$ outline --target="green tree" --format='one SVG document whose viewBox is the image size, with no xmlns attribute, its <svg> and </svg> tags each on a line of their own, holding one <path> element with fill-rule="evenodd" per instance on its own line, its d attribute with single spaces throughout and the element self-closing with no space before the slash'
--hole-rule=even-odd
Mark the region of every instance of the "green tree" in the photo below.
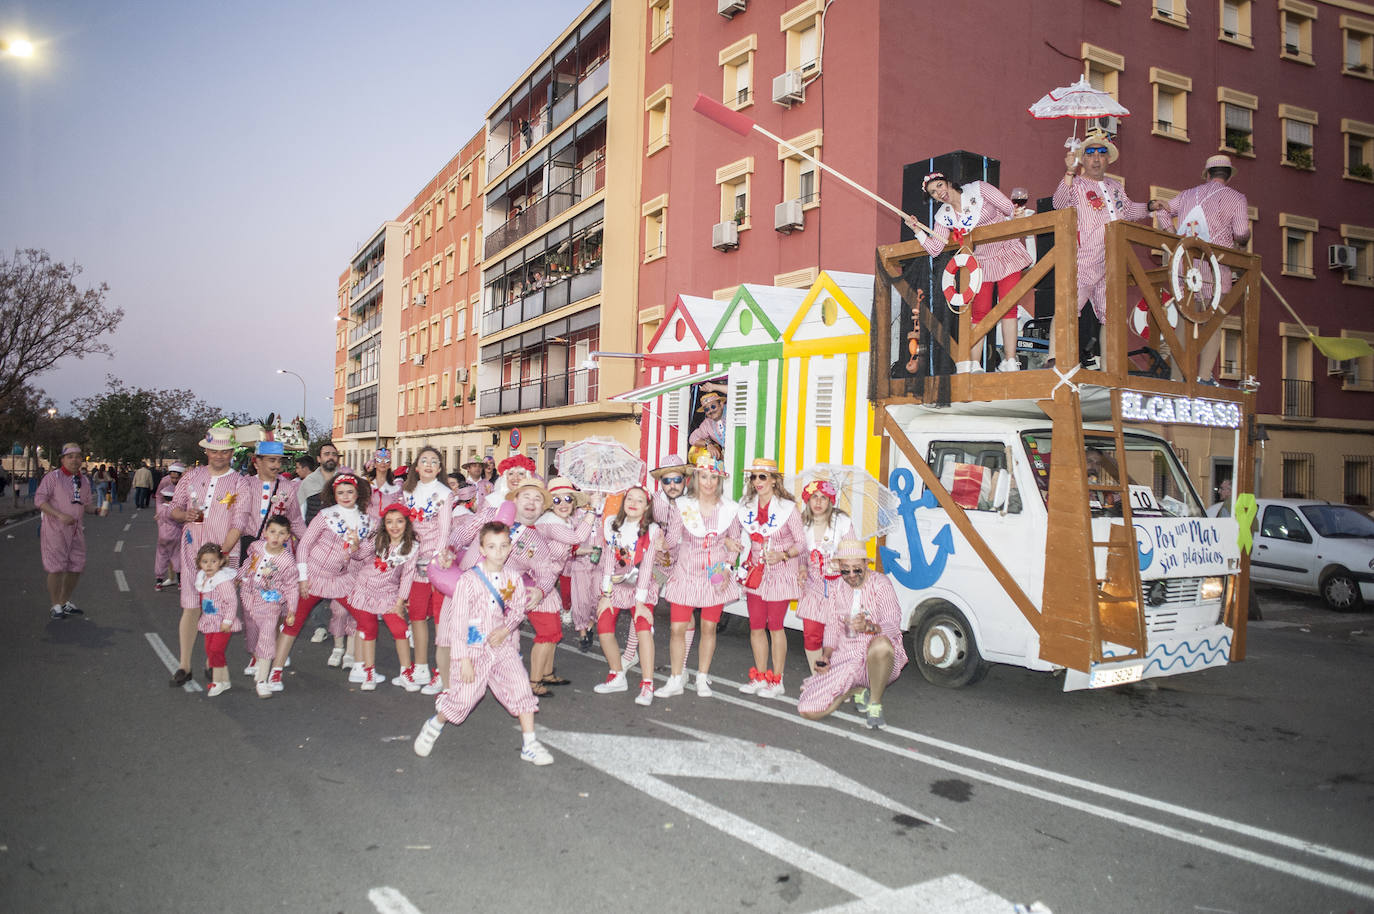
<svg viewBox="0 0 1374 914">
<path fill-rule="evenodd" d="M 130 388 L 117 378 L 107 376 L 105 393 L 76 401 L 75 405 L 88 424 L 92 447 L 103 458 L 135 464 L 146 458 L 160 463 L 168 456 L 194 460 L 200 455 L 195 444 L 202 438 L 205 428 L 223 415 L 220 410 L 201 401 L 190 390 Z"/>
</svg>

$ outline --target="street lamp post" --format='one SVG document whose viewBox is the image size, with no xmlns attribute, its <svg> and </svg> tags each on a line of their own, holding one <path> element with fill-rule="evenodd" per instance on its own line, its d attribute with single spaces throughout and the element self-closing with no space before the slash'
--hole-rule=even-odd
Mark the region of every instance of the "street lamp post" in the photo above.
<svg viewBox="0 0 1374 914">
<path fill-rule="evenodd" d="M 279 368 L 276 373 L 283 374 L 289 374 L 297 378 L 300 382 L 302 386 L 302 407 L 301 418 L 304 420 L 307 414 L 307 392 L 306 383 L 303 377 L 296 372 L 283 368 Z"/>
</svg>

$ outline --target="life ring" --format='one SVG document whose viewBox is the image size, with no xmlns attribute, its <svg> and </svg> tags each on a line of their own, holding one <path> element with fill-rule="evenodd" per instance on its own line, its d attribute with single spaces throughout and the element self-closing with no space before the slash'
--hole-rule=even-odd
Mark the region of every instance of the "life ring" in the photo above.
<svg viewBox="0 0 1374 914">
<path fill-rule="evenodd" d="M 1184 236 L 1170 255 L 1170 272 L 1171 290 L 1179 312 L 1186 318 L 1196 323 L 1204 323 L 1211 318 L 1211 312 L 1217 309 L 1221 301 L 1220 265 L 1217 258 L 1210 248 L 1191 236 Z M 1212 291 L 1210 303 L 1201 298 L 1202 289 L 1205 281 L 1198 261 L 1206 261 L 1211 267 Z M 1187 248 L 1192 248 L 1196 255 L 1186 253 Z"/>
<path fill-rule="evenodd" d="M 1149 306 L 1143 296 L 1137 303 L 1132 315 L 1132 327 L 1138 337 L 1148 341 L 1150 337 L 1149 319 Z M 1171 327 L 1178 328 L 1178 311 L 1168 293 L 1164 292 L 1161 296 L 1161 303 L 1166 310 L 1168 321 Z"/>
<path fill-rule="evenodd" d="M 942 290 L 948 304 L 957 313 L 969 307 L 983 284 L 983 279 L 980 264 L 971 252 L 960 250 L 950 260 L 944 269 L 942 281 Z M 958 289 L 958 277 L 960 270 L 968 267 L 969 273 L 967 289 L 961 293 Z"/>
</svg>

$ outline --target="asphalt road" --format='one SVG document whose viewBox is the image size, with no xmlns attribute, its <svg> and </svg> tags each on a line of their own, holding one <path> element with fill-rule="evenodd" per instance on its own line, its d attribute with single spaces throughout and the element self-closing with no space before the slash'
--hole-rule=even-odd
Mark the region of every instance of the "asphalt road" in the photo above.
<svg viewBox="0 0 1374 914">
<path fill-rule="evenodd" d="M 1372 616 L 1332 616 L 1313 601 L 1262 591 L 1267 620 L 1252 626 L 1246 663 L 1108 691 L 1063 693 L 1058 678 L 1000 666 L 974 688 L 951 692 L 927 685 L 912 667 L 888 693 L 888 730 L 873 734 L 846 714 L 812 725 L 794 713 L 803 657 L 794 639 L 786 702 L 741 697 L 731 686 L 751 664 L 742 625 L 725 633 L 715 664 L 718 698 L 661 698 L 649 709 L 590 691 L 606 669 L 599 655 L 561 649 L 557 668 L 575 682 L 544 702 L 537 721 L 557 761 L 545 769 L 519 762 L 517 725 L 489 698 L 462 727 L 448 727 L 428 760 L 415 757 L 410 743 L 431 708 L 429 699 L 391 687 L 364 694 L 324 664 L 328 646 L 299 643 L 284 694 L 259 701 L 244 675 L 242 641 L 230 648 L 235 689 L 216 699 L 170 687 L 153 640 L 175 648 L 178 599 L 152 590 L 153 516 L 129 511 L 89 522 L 90 563 L 76 595 L 85 619 L 48 622 L 34 521 L 5 529 L 0 540 L 0 583 L 8 638 L 0 642 L 0 687 L 8 699 L 0 728 L 0 910 L 10 912 L 307 911 L 311 912 L 586 911 L 1005 911 L 1037 900 L 1054 912 L 1374 912 L 1374 737 L 1368 698 L 1374 690 Z M 385 636 L 378 651 L 383 671 L 394 673 L 395 656 Z"/>
</svg>

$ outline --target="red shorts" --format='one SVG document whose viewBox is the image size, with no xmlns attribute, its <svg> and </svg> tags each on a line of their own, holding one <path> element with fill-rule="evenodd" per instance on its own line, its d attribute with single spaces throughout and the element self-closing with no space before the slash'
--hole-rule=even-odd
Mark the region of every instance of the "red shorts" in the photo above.
<svg viewBox="0 0 1374 914">
<path fill-rule="evenodd" d="M 535 633 L 535 644 L 556 644 L 562 640 L 562 622 L 559 612 L 530 612 L 526 615 Z"/>
<path fill-rule="evenodd" d="M 767 601 L 753 593 L 746 593 L 746 601 L 751 631 L 766 628 L 771 631 L 780 631 L 783 627 L 784 619 L 791 600 Z"/>
<path fill-rule="evenodd" d="M 803 642 L 804 650 L 811 651 L 820 651 L 823 647 L 825 628 L 825 623 L 808 619 L 803 619 Z"/>
<path fill-rule="evenodd" d="M 407 600 L 407 610 L 408 618 L 412 621 L 422 621 L 432 617 L 437 625 L 440 617 L 440 612 L 443 600 L 443 594 L 426 582 L 414 581 L 412 585 Z"/>
<path fill-rule="evenodd" d="M 670 623 L 690 622 L 692 618 L 694 607 L 676 603 L 670 603 Z M 701 607 L 701 620 L 719 624 L 724 608 L 724 603 L 711 606 Z"/>
<path fill-rule="evenodd" d="M 205 633 L 204 639 L 207 658 L 207 665 L 212 668 L 227 667 L 226 652 L 232 633 L 228 632 Z"/>
<path fill-rule="evenodd" d="M 345 601 L 342 601 L 345 608 L 356 622 L 359 636 L 363 641 L 375 641 L 379 631 L 379 621 L 384 622 L 395 640 L 403 640 L 407 638 L 408 628 L 405 620 L 395 613 L 389 612 L 380 617 L 374 613 L 354 608 Z"/>
<path fill-rule="evenodd" d="M 312 609 L 322 600 L 327 599 L 312 594 L 308 594 L 299 600 L 296 610 L 294 624 L 286 625 L 286 617 L 283 617 L 283 624 L 282 633 L 292 637 L 298 637 Z"/>
<path fill-rule="evenodd" d="M 999 302 L 1011 291 L 1020 280 L 1024 271 L 1019 270 L 996 281 L 985 280 L 971 303 L 970 315 L 972 320 L 975 324 L 982 320 L 993 308 L 992 292 L 995 285 Z M 1014 308 L 1008 312 L 1005 318 L 1016 318 L 1016 312 Z"/>
<path fill-rule="evenodd" d="M 617 620 L 621 609 L 614 607 L 609 607 L 601 611 L 596 621 L 596 630 L 598 634 L 614 633 Z M 644 614 L 637 614 L 633 620 L 633 627 L 635 631 L 640 632 L 652 631 L 652 620 Z"/>
<path fill-rule="evenodd" d="M 572 604 L 571 591 L 571 578 L 567 575 L 560 575 L 558 582 L 559 592 L 563 607 L 570 607 Z"/>
</svg>

